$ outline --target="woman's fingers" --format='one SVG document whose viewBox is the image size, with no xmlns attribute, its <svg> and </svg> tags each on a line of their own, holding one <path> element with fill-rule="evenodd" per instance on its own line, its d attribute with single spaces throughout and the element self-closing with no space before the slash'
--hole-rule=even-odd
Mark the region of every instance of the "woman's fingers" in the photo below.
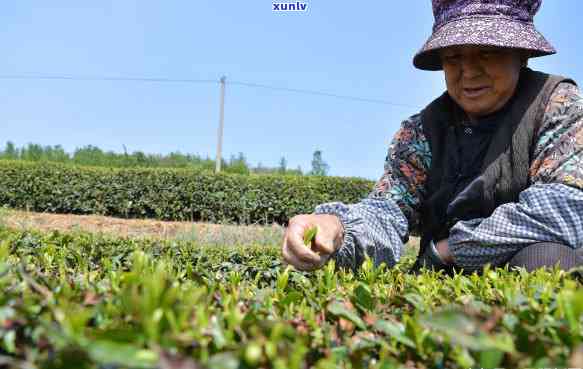
<svg viewBox="0 0 583 369">
<path fill-rule="evenodd" d="M 301 270 L 313 270 L 322 266 L 332 255 L 339 244 L 339 240 L 342 236 L 342 225 L 336 216 L 321 214 L 317 215 L 313 214 L 306 214 L 296 216 L 290 219 L 288 227 L 285 234 L 282 249 L 283 257 L 286 262 Z M 309 246 L 304 244 L 304 237 L 307 231 L 313 226 L 317 226 L 317 232 L 315 237 Z"/>
<path fill-rule="evenodd" d="M 313 250 L 319 254 L 324 256 L 328 256 L 332 254 L 335 250 L 334 249 L 333 240 L 328 237 L 320 232 L 320 228 L 313 242 Z"/>
<path fill-rule="evenodd" d="M 298 270 L 309 271 L 316 269 L 318 266 L 312 263 L 308 263 L 304 262 L 297 258 L 298 257 L 292 253 L 289 249 L 287 243 L 283 245 L 282 251 L 284 260 L 289 264 L 293 266 Z"/>
<path fill-rule="evenodd" d="M 286 239 L 289 252 L 296 257 L 301 261 L 305 263 L 311 263 L 318 264 L 320 261 L 320 256 L 316 253 L 311 250 L 309 246 L 305 245 L 303 241 L 304 228 L 301 224 L 299 225 L 293 225 L 289 227 Z"/>
<path fill-rule="evenodd" d="M 305 245 L 303 241 L 303 237 L 305 230 L 309 228 L 309 224 L 305 220 L 299 217 L 295 217 L 290 223 L 285 235 L 282 250 L 284 260 L 298 269 L 303 270 L 312 270 L 316 269 L 321 265 L 322 261 L 321 257 L 310 249 L 310 247 Z"/>
</svg>

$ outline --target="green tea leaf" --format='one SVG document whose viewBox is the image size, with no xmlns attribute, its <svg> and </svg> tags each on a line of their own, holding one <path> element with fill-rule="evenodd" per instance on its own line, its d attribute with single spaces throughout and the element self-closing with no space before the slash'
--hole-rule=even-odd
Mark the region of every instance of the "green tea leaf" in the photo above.
<svg viewBox="0 0 583 369">
<path fill-rule="evenodd" d="M 314 226 L 310 228 L 304 233 L 304 243 L 306 246 L 310 246 L 315 237 L 317 233 L 317 226 Z"/>
<path fill-rule="evenodd" d="M 337 301 L 331 303 L 328 307 L 328 311 L 334 315 L 348 320 L 354 324 L 359 328 L 363 330 L 366 329 L 366 325 L 364 321 L 353 311 L 349 309 L 342 303 Z"/>
<path fill-rule="evenodd" d="M 93 341 L 87 346 L 87 350 L 91 358 L 98 363 L 107 364 L 116 364 L 136 368 L 154 368 L 158 361 L 158 356 L 155 352 L 137 347 L 132 345 L 109 341 Z"/>
<path fill-rule="evenodd" d="M 360 308 L 364 310 L 372 310 L 374 307 L 374 301 L 370 287 L 362 283 L 361 283 L 354 289 L 354 303 Z"/>
<path fill-rule="evenodd" d="M 288 293 L 287 293 L 286 297 L 281 301 L 281 304 L 285 306 L 289 305 L 289 304 L 298 302 L 302 300 L 303 295 L 297 291 L 292 291 Z"/>
<path fill-rule="evenodd" d="M 209 369 L 237 369 L 239 366 L 238 360 L 235 354 L 230 352 L 224 352 L 215 355 L 210 358 L 207 365 Z"/>
<path fill-rule="evenodd" d="M 499 367 L 504 357 L 504 351 L 495 349 L 488 349 L 490 350 L 485 350 L 481 352 L 479 357 L 480 363 L 480 367 L 485 368 L 495 368 Z"/>
<path fill-rule="evenodd" d="M 399 324 L 384 320 L 380 320 L 375 323 L 374 328 L 376 330 L 383 333 L 388 336 L 392 337 L 398 342 L 413 349 L 417 348 L 415 344 L 411 339 L 406 336 L 405 331 L 405 327 L 401 324 Z"/>
</svg>

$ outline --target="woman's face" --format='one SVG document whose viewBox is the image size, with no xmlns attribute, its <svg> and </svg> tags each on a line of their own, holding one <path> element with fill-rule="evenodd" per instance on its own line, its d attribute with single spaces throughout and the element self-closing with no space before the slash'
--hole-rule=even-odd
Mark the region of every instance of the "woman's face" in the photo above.
<svg viewBox="0 0 583 369">
<path fill-rule="evenodd" d="M 514 93 L 517 85 L 522 64 L 522 58 L 518 51 L 510 49 L 478 46 L 456 46 L 443 49 L 440 54 L 448 93 L 452 98 L 468 115 L 471 120 L 493 113 L 502 108 Z"/>
</svg>

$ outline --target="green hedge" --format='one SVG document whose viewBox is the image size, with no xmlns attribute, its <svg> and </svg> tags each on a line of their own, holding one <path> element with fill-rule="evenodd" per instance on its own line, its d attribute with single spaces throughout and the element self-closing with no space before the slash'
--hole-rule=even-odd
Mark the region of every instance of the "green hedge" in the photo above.
<svg viewBox="0 0 583 369">
<path fill-rule="evenodd" d="M 373 182 L 357 178 L 249 175 L 223 174 L 218 175 L 181 169 L 123 169 L 84 167 L 47 163 L 30 163 L 14 161 L 0 161 L 0 204 L 13 208 L 42 212 L 82 214 L 95 214 L 128 218 L 153 218 L 165 220 L 179 220 L 244 223 L 283 223 L 296 214 L 312 212 L 316 205 L 329 201 L 355 202 L 366 196 L 372 190 Z"/>
</svg>

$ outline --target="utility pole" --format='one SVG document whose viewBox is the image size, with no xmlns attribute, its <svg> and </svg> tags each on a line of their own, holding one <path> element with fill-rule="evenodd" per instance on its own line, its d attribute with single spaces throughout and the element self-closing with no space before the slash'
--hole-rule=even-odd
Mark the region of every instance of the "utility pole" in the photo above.
<svg viewBox="0 0 583 369">
<path fill-rule="evenodd" d="M 225 87 L 226 77 L 222 76 L 220 80 L 221 87 L 220 106 L 220 117 L 218 133 L 218 139 L 216 160 L 216 164 L 215 173 L 219 173 L 221 169 L 221 164 L 222 158 L 221 159 L 222 150 L 223 132 L 224 122 L 224 109 Z"/>
</svg>

